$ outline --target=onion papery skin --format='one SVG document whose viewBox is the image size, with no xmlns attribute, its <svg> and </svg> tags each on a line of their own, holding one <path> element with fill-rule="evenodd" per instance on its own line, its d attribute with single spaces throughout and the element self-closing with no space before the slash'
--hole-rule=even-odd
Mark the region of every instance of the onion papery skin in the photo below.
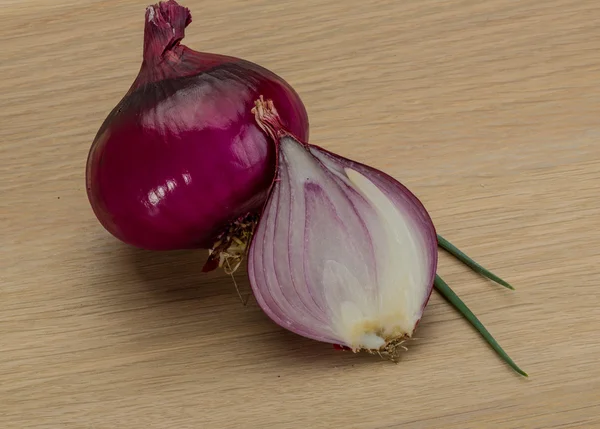
<svg viewBox="0 0 600 429">
<path fill-rule="evenodd" d="M 151 6 L 146 11 L 143 61 L 137 77 L 124 97 L 110 113 L 100 128 L 90 148 L 86 170 L 87 195 L 95 215 L 106 230 L 124 243 L 150 250 L 167 250 L 211 247 L 220 231 L 239 217 L 259 212 L 263 205 L 275 172 L 275 148 L 272 141 L 258 127 L 251 112 L 255 99 L 261 94 L 274 99 L 279 104 L 283 123 L 303 138 L 308 138 L 309 129 L 307 112 L 297 92 L 280 77 L 259 65 L 239 58 L 198 52 L 180 44 L 185 28 L 191 21 L 190 11 L 171 0 Z"/>
<path fill-rule="evenodd" d="M 278 143 L 278 163 L 275 180 L 253 236 L 248 253 L 248 273 L 253 293 L 260 307 L 278 325 L 304 337 L 345 347 L 355 351 L 364 350 L 392 354 L 404 340 L 411 338 L 431 295 L 437 267 L 437 234 L 431 218 L 420 200 L 396 179 L 376 169 L 303 142 L 285 129 L 275 117 L 263 112 L 256 115 L 264 128 Z"/>
</svg>

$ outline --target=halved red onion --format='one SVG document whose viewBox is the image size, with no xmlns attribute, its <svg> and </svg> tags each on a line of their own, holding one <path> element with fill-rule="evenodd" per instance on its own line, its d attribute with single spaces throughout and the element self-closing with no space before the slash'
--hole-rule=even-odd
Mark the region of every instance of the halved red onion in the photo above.
<svg viewBox="0 0 600 429">
<path fill-rule="evenodd" d="M 260 126 L 275 139 L 278 150 L 277 174 L 253 237 L 248 254 L 248 270 L 251 286 L 259 305 L 274 322 L 295 333 L 316 340 L 345 346 L 355 351 L 366 350 L 395 356 L 403 341 L 412 336 L 431 294 L 437 266 L 437 238 L 432 220 L 418 198 L 399 182 L 381 171 L 339 156 L 316 146 L 303 143 L 282 126 L 272 102 L 260 99 L 253 110 Z"/>
</svg>

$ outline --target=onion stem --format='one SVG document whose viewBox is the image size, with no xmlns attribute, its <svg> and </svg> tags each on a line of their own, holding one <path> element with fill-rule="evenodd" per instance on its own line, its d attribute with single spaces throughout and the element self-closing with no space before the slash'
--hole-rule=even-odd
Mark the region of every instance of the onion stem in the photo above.
<svg viewBox="0 0 600 429">
<path fill-rule="evenodd" d="M 491 280 L 509 289 L 514 290 L 514 287 L 479 264 L 455 246 L 439 234 L 437 236 L 439 246 L 445 250 L 474 271 Z"/>
<path fill-rule="evenodd" d="M 434 283 L 436 290 L 458 310 L 483 337 L 502 359 L 518 373 L 528 378 L 528 374 L 519 368 L 515 362 L 511 359 L 485 327 L 467 306 L 439 275 L 436 275 Z"/>
</svg>

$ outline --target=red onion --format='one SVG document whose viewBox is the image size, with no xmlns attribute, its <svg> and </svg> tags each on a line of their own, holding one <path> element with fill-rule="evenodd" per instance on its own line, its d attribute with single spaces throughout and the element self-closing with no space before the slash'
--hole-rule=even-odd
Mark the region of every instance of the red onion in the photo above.
<svg viewBox="0 0 600 429">
<path fill-rule="evenodd" d="M 147 7 L 144 37 L 143 61 L 138 75 L 128 92 L 108 116 L 97 133 L 88 156 L 86 176 L 88 197 L 98 219 L 107 230 L 122 241 L 138 247 L 156 250 L 212 247 L 219 233 L 238 219 L 260 211 L 273 177 L 275 165 L 275 149 L 272 142 L 258 127 L 251 112 L 255 100 L 262 94 L 274 100 L 280 109 L 282 122 L 301 139 L 308 139 L 308 121 L 306 109 L 294 89 L 281 78 L 270 71 L 253 63 L 237 58 L 194 51 L 180 44 L 186 27 L 191 21 L 190 11 L 171 0 Z"/>
<path fill-rule="evenodd" d="M 385 354 L 395 359 L 404 341 L 411 338 L 431 294 L 437 266 L 437 246 L 436 231 L 429 215 L 417 197 L 395 179 L 376 169 L 339 156 L 316 146 L 307 144 L 287 130 L 281 122 L 271 101 L 258 100 L 254 110 L 258 123 L 276 142 L 278 150 L 276 177 L 252 239 L 248 254 L 248 272 L 252 289 L 259 305 L 274 322 L 291 331 L 309 338 L 347 347 L 355 351 L 364 350 Z"/>
<path fill-rule="evenodd" d="M 486 270 L 442 237 L 437 235 L 426 209 L 412 193 L 393 178 L 373 168 L 339 156 L 308 143 L 308 117 L 299 95 L 281 78 L 265 68 L 238 58 L 194 51 L 180 44 L 191 18 L 190 11 L 172 0 L 147 7 L 142 68 L 129 90 L 105 120 L 97 134 L 88 155 L 86 175 L 88 197 L 95 214 L 103 226 L 118 239 L 138 247 L 155 250 L 210 248 L 206 270 L 221 266 L 232 273 L 248 251 L 248 269 L 252 288 L 261 307 L 276 323 L 296 333 L 356 351 L 363 350 L 385 354 L 395 360 L 404 340 L 411 338 L 431 294 L 432 286 L 454 305 L 508 364 L 524 375 L 465 304 L 436 273 L 438 244 L 480 274 L 510 288 L 508 283 Z M 266 105 L 261 96 L 273 101 Z"/>
</svg>

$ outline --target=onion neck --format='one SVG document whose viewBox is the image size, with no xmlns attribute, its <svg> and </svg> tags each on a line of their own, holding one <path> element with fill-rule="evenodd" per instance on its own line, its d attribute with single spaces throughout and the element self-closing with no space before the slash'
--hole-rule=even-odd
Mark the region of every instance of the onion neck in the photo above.
<svg viewBox="0 0 600 429">
<path fill-rule="evenodd" d="M 144 46 L 143 59 L 146 64 L 151 65 L 161 62 L 165 54 L 178 45 L 185 35 L 185 28 L 190 24 L 192 20 L 190 11 L 173 0 L 170 0 L 149 6 L 146 10 L 144 36 Z"/>
<path fill-rule="evenodd" d="M 145 84 L 156 82 L 163 80 L 193 76 L 224 64 L 240 61 L 236 58 L 223 55 L 195 51 L 180 43 L 185 38 L 185 29 L 193 21 L 189 9 L 179 5 L 175 0 L 170 0 L 152 5 L 146 9 L 144 35 L 143 59 L 140 71 L 130 90 L 134 90 Z"/>
</svg>

